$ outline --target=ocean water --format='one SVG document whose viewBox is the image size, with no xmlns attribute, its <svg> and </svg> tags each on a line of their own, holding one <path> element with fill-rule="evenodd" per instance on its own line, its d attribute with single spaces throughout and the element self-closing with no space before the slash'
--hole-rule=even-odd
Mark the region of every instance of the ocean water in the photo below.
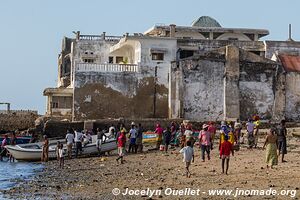
<svg viewBox="0 0 300 200">
<path fill-rule="evenodd" d="M 21 180 L 27 180 L 33 178 L 33 175 L 37 172 L 41 171 L 43 169 L 43 165 L 38 163 L 20 162 L 11 163 L 6 159 L 8 158 L 4 158 L 4 161 L 0 162 L 0 199 L 2 199 L 1 190 L 7 190 L 13 187 L 18 184 Z"/>
</svg>

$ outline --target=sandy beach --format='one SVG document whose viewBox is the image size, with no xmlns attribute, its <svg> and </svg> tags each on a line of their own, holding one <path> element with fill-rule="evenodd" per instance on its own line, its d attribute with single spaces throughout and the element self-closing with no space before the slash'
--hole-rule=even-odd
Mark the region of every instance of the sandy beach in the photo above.
<svg viewBox="0 0 300 200">
<path fill-rule="evenodd" d="M 259 148 L 250 150 L 244 144 L 239 151 L 235 152 L 235 156 L 231 157 L 230 164 L 229 174 L 225 175 L 221 173 L 221 161 L 219 158 L 219 152 L 216 147 L 212 152 L 212 157 L 210 161 L 202 162 L 200 158 L 200 151 L 198 146 L 194 147 L 195 153 L 195 161 L 191 167 L 192 177 L 187 179 L 184 175 L 184 164 L 182 161 L 182 155 L 178 152 L 180 148 L 172 149 L 166 154 L 159 151 L 147 151 L 141 154 L 129 154 L 125 156 L 126 164 L 118 164 L 116 161 L 116 152 L 102 159 L 98 157 L 85 158 L 66 160 L 64 169 L 59 169 L 58 161 L 51 161 L 45 164 L 45 169 L 40 173 L 31 181 L 21 182 L 19 186 L 5 192 L 5 197 L 15 199 L 162 199 L 272 199 L 298 199 L 300 196 L 300 169 L 299 171 L 300 161 L 299 157 L 300 149 L 300 138 L 292 137 L 290 133 L 298 131 L 298 129 L 289 129 L 288 145 L 288 153 L 285 158 L 288 162 L 280 163 L 271 170 L 267 170 L 265 162 L 265 152 L 262 148 L 264 137 L 262 134 L 259 140 Z M 242 189 L 249 190 L 275 190 L 280 194 L 273 196 L 267 195 L 263 196 L 253 195 L 240 195 L 235 198 L 233 194 Z M 232 190 L 232 195 L 209 195 L 210 191 L 215 189 L 223 189 Z M 282 190 L 290 190 L 295 192 L 292 194 L 284 195 L 287 191 L 282 192 Z M 111 191 L 115 188 L 114 192 L 121 192 L 121 194 L 115 196 Z M 152 190 L 156 192 L 153 196 L 149 195 Z M 132 189 L 131 194 L 122 195 Z M 183 196 L 177 190 L 183 190 Z M 193 189 L 195 193 L 198 189 L 199 194 L 193 194 Z M 265 133 L 261 130 L 261 134 Z"/>
</svg>

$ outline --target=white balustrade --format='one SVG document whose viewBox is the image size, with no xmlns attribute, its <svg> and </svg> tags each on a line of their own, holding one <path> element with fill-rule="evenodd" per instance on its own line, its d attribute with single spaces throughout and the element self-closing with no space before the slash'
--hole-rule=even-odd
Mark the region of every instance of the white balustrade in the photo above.
<svg viewBox="0 0 300 200">
<path fill-rule="evenodd" d="M 138 65 L 134 64 L 102 64 L 84 63 L 78 63 L 76 66 L 76 71 L 79 72 L 93 72 L 91 71 L 100 72 L 138 72 Z"/>
</svg>

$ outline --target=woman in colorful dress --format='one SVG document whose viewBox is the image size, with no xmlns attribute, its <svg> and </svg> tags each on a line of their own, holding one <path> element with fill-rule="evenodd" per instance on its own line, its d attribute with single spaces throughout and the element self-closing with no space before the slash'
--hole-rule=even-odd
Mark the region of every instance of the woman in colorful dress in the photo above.
<svg viewBox="0 0 300 200">
<path fill-rule="evenodd" d="M 278 150 L 277 138 L 276 133 L 275 135 L 276 130 L 272 128 L 268 134 L 265 141 L 263 148 L 267 147 L 266 148 L 266 158 L 267 168 L 271 167 L 272 169 L 274 165 L 277 165 L 278 161 L 277 148 Z"/>
</svg>

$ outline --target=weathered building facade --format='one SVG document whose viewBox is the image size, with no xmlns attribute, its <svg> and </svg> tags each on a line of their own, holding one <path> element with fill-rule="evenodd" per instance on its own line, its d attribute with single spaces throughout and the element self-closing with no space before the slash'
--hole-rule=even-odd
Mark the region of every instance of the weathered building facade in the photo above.
<svg viewBox="0 0 300 200">
<path fill-rule="evenodd" d="M 280 83 L 277 79 L 281 72 L 281 67 L 278 63 L 241 49 L 234 46 L 227 46 L 214 51 L 208 52 L 204 55 L 195 56 L 181 60 L 178 63 L 174 62 L 171 71 L 171 81 L 169 93 L 171 109 L 171 118 L 185 118 L 204 121 L 212 120 L 235 119 L 239 118 L 245 120 L 254 114 L 258 114 L 265 119 L 270 119 L 274 116 L 282 115 L 282 110 L 275 112 L 274 107 L 276 93 L 281 91 L 276 89 Z"/>
<path fill-rule="evenodd" d="M 287 55 L 299 56 L 299 43 L 291 41 L 286 42 L 266 41 L 259 41 L 260 38 L 269 34 L 267 30 L 255 29 L 222 28 L 218 22 L 208 17 L 201 17 L 190 26 L 157 25 L 142 33 L 126 34 L 121 37 L 115 36 L 107 36 L 105 32 L 100 35 L 82 35 L 78 31 L 75 38 L 63 38 L 62 49 L 58 61 L 58 83 L 56 88 L 46 88 L 43 94 L 47 97 L 47 115 L 79 120 L 109 118 L 183 118 L 197 120 L 215 120 L 237 118 L 245 119 L 249 116 L 256 113 L 266 119 L 280 119 L 285 117 L 292 120 L 298 119 L 298 111 L 300 107 L 296 106 L 300 101 L 298 94 L 300 90 L 294 83 L 298 83 L 299 79 L 298 72 L 291 72 L 284 74 L 286 67 L 281 64 L 280 55 Z"/>
</svg>

